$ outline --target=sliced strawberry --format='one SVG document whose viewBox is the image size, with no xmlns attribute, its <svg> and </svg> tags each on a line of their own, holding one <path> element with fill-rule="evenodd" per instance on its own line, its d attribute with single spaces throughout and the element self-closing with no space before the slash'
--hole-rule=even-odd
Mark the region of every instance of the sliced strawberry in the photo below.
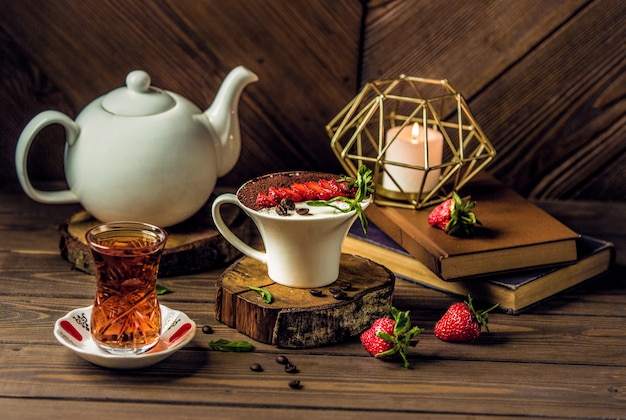
<svg viewBox="0 0 626 420">
<path fill-rule="evenodd" d="M 280 205 L 274 200 L 266 194 L 262 192 L 259 192 L 256 199 L 256 204 L 260 206 L 267 207 L 272 207 Z"/>
<path fill-rule="evenodd" d="M 269 187 L 267 194 L 271 199 L 277 202 L 280 202 L 280 200 L 287 197 L 279 188 L 275 187 Z"/>
<path fill-rule="evenodd" d="M 350 187 L 350 184 L 346 181 L 338 181 L 332 180 L 337 183 L 344 192 L 344 193 L 347 197 L 351 198 L 355 197 L 358 188 L 355 186 Z"/>
<path fill-rule="evenodd" d="M 329 200 L 335 197 L 346 197 L 350 198 L 355 196 L 356 188 L 350 188 L 348 182 L 340 182 L 334 179 L 321 179 L 317 181 L 311 181 L 300 183 L 294 183 L 289 187 L 269 187 L 267 193 L 259 193 L 257 199 L 257 204 L 268 207 L 278 205 L 284 199 L 288 199 L 294 202 L 299 202 L 315 200 Z"/>
<path fill-rule="evenodd" d="M 326 179 L 322 179 L 317 182 L 324 190 L 328 191 L 335 196 L 347 196 L 345 189 L 334 179 L 324 180 Z"/>
<path fill-rule="evenodd" d="M 319 200 L 328 200 L 332 198 L 333 198 L 333 194 L 329 191 L 324 190 L 319 184 L 318 182 L 309 181 L 309 182 L 304 183 L 306 187 L 314 192 Z"/>
<path fill-rule="evenodd" d="M 295 183 L 291 185 L 291 190 L 292 190 L 298 193 L 303 196 L 305 200 L 313 200 L 317 199 L 317 195 L 316 195 L 315 191 L 312 190 L 306 187 L 307 186 L 303 183 Z"/>
<path fill-rule="evenodd" d="M 295 202 L 298 202 L 305 201 L 305 199 L 304 195 L 292 189 L 284 187 L 279 188 L 282 194 L 286 196 L 286 198 L 290 199 Z"/>
</svg>

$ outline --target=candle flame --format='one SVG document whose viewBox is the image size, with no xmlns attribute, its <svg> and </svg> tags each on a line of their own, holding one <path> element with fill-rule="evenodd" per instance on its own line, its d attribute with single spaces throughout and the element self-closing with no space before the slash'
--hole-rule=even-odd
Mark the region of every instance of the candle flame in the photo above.
<svg viewBox="0 0 626 420">
<path fill-rule="evenodd" d="M 412 129 L 412 141 L 417 143 L 419 135 L 420 131 L 420 128 L 418 123 L 414 123 Z"/>
</svg>

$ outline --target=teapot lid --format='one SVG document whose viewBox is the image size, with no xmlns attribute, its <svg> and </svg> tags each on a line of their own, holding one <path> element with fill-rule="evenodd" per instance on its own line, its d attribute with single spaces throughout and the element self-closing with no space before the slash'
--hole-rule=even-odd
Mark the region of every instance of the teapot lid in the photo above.
<svg viewBox="0 0 626 420">
<path fill-rule="evenodd" d="M 140 70 L 136 70 L 129 73 L 126 78 L 126 87 L 121 87 L 112 91 L 105 96 L 102 102 L 103 108 L 108 112 L 115 115 L 126 116 L 145 116 L 152 115 L 164 112 L 174 107 L 176 101 L 171 96 L 159 89 L 150 86 L 151 78 L 145 71 Z"/>
</svg>

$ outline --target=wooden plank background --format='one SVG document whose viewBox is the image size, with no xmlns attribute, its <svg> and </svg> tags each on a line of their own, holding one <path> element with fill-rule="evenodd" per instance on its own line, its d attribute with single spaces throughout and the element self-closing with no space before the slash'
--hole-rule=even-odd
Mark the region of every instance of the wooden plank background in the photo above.
<svg viewBox="0 0 626 420">
<path fill-rule="evenodd" d="M 156 86 L 180 93 L 206 109 L 227 71 L 241 63 L 257 73 L 261 80 L 245 89 L 240 105 L 243 145 L 240 161 L 231 173 L 219 180 L 220 185 L 236 185 L 251 177 L 267 172 L 292 169 L 341 170 L 329 147 L 325 126 L 355 94 L 363 82 L 403 74 L 447 79 L 467 99 L 475 117 L 499 153 L 488 170 L 529 198 L 626 201 L 626 75 L 626 2 L 619 0 L 486 0 L 481 2 L 412 0 L 219 1 L 215 0 L 72 0 L 62 1 L 6 0 L 0 3 L 0 48 L 2 76 L 0 83 L 0 187 L 18 188 L 13 159 L 16 141 L 22 129 L 37 112 L 47 109 L 60 110 L 73 117 L 94 98 L 123 84 L 127 72 L 140 67 L 150 73 Z M 62 180 L 63 134 L 58 126 L 46 129 L 35 142 L 29 163 L 36 186 L 50 180 Z"/>
</svg>

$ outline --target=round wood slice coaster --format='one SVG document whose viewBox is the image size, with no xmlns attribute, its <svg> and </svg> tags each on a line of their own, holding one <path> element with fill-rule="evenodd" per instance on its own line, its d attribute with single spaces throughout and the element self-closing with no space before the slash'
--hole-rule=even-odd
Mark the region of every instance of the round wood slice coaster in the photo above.
<svg viewBox="0 0 626 420">
<path fill-rule="evenodd" d="M 168 234 L 166 245 L 159 267 L 159 277 L 165 277 L 186 274 L 224 266 L 241 256 L 240 252 L 230 245 L 214 226 L 210 212 L 213 196 L 202 209 L 189 219 L 184 222 L 165 229 Z M 73 263 L 76 269 L 94 274 L 93 260 L 85 239 L 85 233 L 92 227 L 100 223 L 84 210 L 75 214 L 59 227 L 61 256 Z M 258 234 L 251 220 L 240 210 L 234 206 L 223 206 L 222 213 L 225 221 L 242 240 L 252 242 Z"/>
<path fill-rule="evenodd" d="M 232 264 L 223 274 L 216 284 L 216 302 L 215 315 L 218 320 L 255 340 L 285 348 L 309 348 L 339 342 L 359 334 L 371 326 L 376 319 L 389 315 L 395 281 L 395 276 L 390 270 L 368 259 L 353 255 L 342 254 L 339 278 L 335 283 L 318 289 L 323 295 L 315 296 L 307 289 L 291 288 L 274 283 L 268 276 L 265 265 L 249 257 L 243 257 Z M 271 293 L 273 300 L 269 304 L 262 301 L 260 293 L 247 286 L 261 287 Z M 334 298 L 331 289 L 346 289 L 346 298 L 341 300 Z"/>
</svg>

